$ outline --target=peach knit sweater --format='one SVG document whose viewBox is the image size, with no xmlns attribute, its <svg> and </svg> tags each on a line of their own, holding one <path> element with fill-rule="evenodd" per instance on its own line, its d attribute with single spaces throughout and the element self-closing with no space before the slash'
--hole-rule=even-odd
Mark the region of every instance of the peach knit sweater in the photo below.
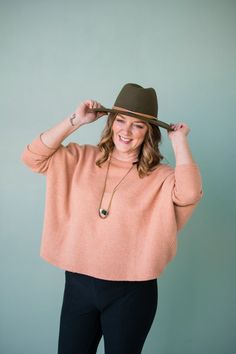
<svg viewBox="0 0 236 354">
<path fill-rule="evenodd" d="M 176 255 L 177 233 L 184 225 L 190 217 L 202 194 L 201 178 L 198 167 L 195 163 L 182 165 L 178 165 L 175 169 L 165 164 L 161 164 L 147 177 L 139 178 L 136 166 L 129 174 L 121 184 L 114 195 L 109 216 L 105 219 L 101 219 L 98 214 L 98 210 L 104 184 L 108 161 L 100 168 L 95 163 L 101 153 L 96 146 L 70 143 L 66 146 L 61 144 L 57 149 L 48 148 L 38 136 L 33 142 L 26 147 L 21 157 L 25 164 L 34 171 L 46 175 L 47 179 L 45 212 L 40 255 L 47 261 L 63 269 L 109 280 L 145 280 L 158 278 L 168 263 Z M 107 186 L 102 205 L 106 209 L 114 187 L 130 167 L 132 163 L 122 161 L 112 158 L 108 178 Z"/>
</svg>

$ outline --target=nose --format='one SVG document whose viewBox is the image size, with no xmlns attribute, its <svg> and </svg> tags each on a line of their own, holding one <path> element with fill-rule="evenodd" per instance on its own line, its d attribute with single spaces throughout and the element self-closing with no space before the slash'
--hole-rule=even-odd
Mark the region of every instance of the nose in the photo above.
<svg viewBox="0 0 236 354">
<path fill-rule="evenodd" d="M 128 135 L 132 133 L 132 128 L 131 124 L 126 123 L 124 127 L 123 128 L 125 134 Z"/>
</svg>

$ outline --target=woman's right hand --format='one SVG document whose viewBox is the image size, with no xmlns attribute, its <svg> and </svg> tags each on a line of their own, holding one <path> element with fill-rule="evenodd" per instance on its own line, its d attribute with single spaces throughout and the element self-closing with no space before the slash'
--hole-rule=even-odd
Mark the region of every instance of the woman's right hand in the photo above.
<svg viewBox="0 0 236 354">
<path fill-rule="evenodd" d="M 90 123 L 95 121 L 106 114 L 105 112 L 88 112 L 89 109 L 94 108 L 99 108 L 103 106 L 98 102 L 94 100 L 87 100 L 83 102 L 76 108 L 76 109 L 73 115 L 73 123 L 75 126 L 78 125 L 82 125 Z"/>
</svg>

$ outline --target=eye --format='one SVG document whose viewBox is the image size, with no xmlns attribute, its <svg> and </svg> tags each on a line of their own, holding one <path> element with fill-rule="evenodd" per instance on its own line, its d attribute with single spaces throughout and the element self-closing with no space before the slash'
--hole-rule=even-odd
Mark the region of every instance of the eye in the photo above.
<svg viewBox="0 0 236 354">
<path fill-rule="evenodd" d="M 136 127 L 140 129 L 143 129 L 145 127 L 143 125 L 135 124 L 135 128 Z"/>
<path fill-rule="evenodd" d="M 116 121 L 119 122 L 123 123 L 124 121 L 124 120 L 117 118 L 116 117 Z"/>
</svg>

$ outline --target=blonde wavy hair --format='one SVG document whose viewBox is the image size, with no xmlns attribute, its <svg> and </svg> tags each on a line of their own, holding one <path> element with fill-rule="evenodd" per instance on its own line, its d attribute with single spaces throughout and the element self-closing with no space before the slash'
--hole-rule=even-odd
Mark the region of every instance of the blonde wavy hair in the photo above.
<svg viewBox="0 0 236 354">
<path fill-rule="evenodd" d="M 158 166 L 160 162 L 163 158 L 159 150 L 159 145 L 161 142 L 161 133 L 159 127 L 155 125 L 145 122 L 148 128 L 148 129 L 143 142 L 141 146 L 140 151 L 138 158 L 137 168 L 140 179 L 148 175 Z M 108 159 L 114 148 L 113 135 L 112 127 L 115 119 L 117 115 L 116 113 L 110 113 L 100 139 L 100 141 L 97 145 L 102 153 L 101 158 L 96 161 L 96 165 L 100 167 Z"/>
</svg>

